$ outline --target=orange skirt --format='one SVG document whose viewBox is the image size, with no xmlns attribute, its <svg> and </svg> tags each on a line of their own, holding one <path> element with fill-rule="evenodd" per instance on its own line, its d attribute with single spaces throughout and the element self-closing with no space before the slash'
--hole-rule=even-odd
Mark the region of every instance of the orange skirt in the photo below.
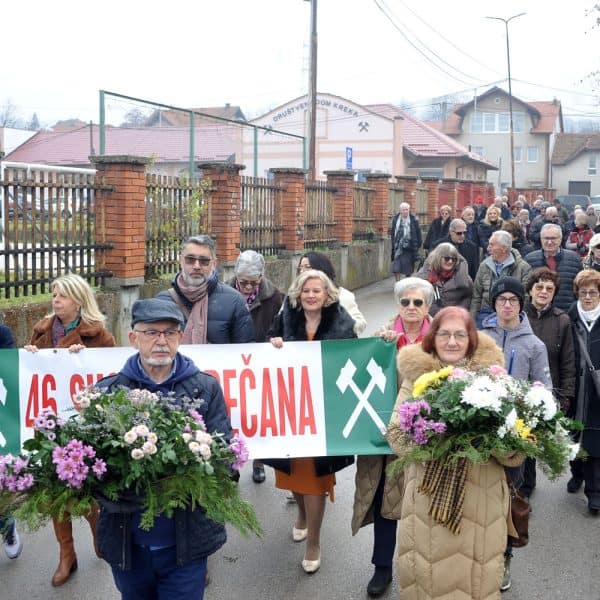
<svg viewBox="0 0 600 600">
<path fill-rule="evenodd" d="M 334 500 L 334 486 L 336 482 L 335 474 L 330 474 L 322 476 L 317 476 L 313 458 L 297 458 L 291 459 L 291 472 L 289 475 L 283 471 L 275 470 L 275 484 L 277 488 L 303 494 L 320 496 L 328 494 L 332 503 Z"/>
</svg>

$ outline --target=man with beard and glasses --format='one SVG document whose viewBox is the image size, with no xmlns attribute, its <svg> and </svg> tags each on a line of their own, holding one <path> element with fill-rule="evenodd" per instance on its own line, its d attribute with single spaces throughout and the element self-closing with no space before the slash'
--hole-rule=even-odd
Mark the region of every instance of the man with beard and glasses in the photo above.
<svg viewBox="0 0 600 600">
<path fill-rule="evenodd" d="M 195 235 L 190 237 L 183 243 L 179 261 L 181 270 L 173 280 L 171 289 L 160 292 L 156 298 L 176 303 L 185 317 L 183 344 L 197 344 L 212 343 L 217 344 L 240 343 L 250 343 L 255 341 L 255 333 L 252 318 L 244 297 L 232 287 L 219 281 L 216 268 L 217 262 L 214 239 L 207 235 Z"/>
</svg>

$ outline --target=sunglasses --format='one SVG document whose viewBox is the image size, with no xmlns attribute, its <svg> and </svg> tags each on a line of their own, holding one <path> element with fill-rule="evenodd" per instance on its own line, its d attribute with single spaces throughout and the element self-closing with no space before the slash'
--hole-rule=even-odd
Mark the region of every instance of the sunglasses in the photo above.
<svg viewBox="0 0 600 600">
<path fill-rule="evenodd" d="M 456 235 L 466 235 L 466 231 L 454 231 L 453 233 Z"/>
<path fill-rule="evenodd" d="M 457 260 L 457 258 L 452 256 L 442 256 L 443 260 L 451 262 L 456 262 Z"/>
<path fill-rule="evenodd" d="M 199 257 L 191 255 L 184 255 L 184 260 L 187 265 L 193 265 L 197 262 L 202 266 L 207 266 L 211 263 L 212 259 L 208 257 Z"/>
<path fill-rule="evenodd" d="M 424 303 L 424 299 L 415 299 L 403 298 L 399 301 L 400 305 L 404 307 L 408 307 L 411 303 L 416 307 L 422 307 Z"/>
</svg>

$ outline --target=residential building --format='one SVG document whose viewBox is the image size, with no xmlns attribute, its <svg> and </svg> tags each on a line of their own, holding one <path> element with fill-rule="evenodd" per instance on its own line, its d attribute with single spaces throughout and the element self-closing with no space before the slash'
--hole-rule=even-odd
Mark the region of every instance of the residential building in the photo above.
<svg viewBox="0 0 600 600">
<path fill-rule="evenodd" d="M 441 131 L 454 138 L 460 143 L 498 166 L 498 171 L 496 183 L 499 189 L 508 189 L 511 185 L 510 126 L 509 94 L 501 88 L 495 86 L 470 101 L 455 107 L 441 127 Z M 522 189 L 537 188 L 548 188 L 551 184 L 551 157 L 557 135 L 563 132 L 563 121 L 561 105 L 559 100 L 527 102 L 512 96 L 515 186 Z"/>
<path fill-rule="evenodd" d="M 21 144 L 33 136 L 36 132 L 34 131 L 22 129 L 6 127 L 0 127 L 0 158 L 9 153 Z"/>
<path fill-rule="evenodd" d="M 552 184 L 558 195 L 575 194 L 585 194 L 589 196 L 600 196 L 600 133 L 562 133 L 557 137 L 552 156 Z"/>
</svg>

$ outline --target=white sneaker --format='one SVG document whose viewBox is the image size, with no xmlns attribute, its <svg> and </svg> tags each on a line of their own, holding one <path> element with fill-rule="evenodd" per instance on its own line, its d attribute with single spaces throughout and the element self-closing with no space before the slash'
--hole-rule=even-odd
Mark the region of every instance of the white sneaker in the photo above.
<svg viewBox="0 0 600 600">
<path fill-rule="evenodd" d="M 15 523 L 12 526 L 4 536 L 4 547 L 6 555 L 10 559 L 14 559 L 18 558 L 22 551 L 23 547 L 23 542 L 19 534 Z"/>
</svg>

